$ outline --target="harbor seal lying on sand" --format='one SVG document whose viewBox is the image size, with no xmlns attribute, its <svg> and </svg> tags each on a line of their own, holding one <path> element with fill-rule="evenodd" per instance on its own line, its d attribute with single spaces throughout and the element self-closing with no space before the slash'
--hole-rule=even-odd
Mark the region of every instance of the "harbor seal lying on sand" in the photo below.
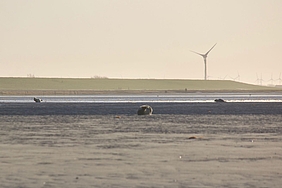
<svg viewBox="0 0 282 188">
<path fill-rule="evenodd" d="M 38 98 L 34 98 L 34 101 L 37 103 L 39 103 L 43 101 L 42 99 Z"/>
<path fill-rule="evenodd" d="M 218 102 L 227 102 L 225 100 L 218 98 L 220 99 L 216 99 L 213 101 Z"/>
<path fill-rule="evenodd" d="M 151 107 L 148 105 L 143 105 L 139 107 L 137 114 L 140 115 L 152 115 L 153 110 L 152 107 Z"/>
</svg>

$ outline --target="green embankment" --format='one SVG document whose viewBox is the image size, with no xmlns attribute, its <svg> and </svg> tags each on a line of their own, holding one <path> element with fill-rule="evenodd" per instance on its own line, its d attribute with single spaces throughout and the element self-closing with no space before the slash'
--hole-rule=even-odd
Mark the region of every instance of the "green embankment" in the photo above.
<svg viewBox="0 0 282 188">
<path fill-rule="evenodd" d="M 0 90 L 2 94 L 18 91 L 26 91 L 27 94 L 31 91 L 65 91 L 80 91 L 84 90 L 91 91 L 136 91 L 134 92 L 143 91 L 247 91 L 258 91 L 279 90 L 276 88 L 259 86 L 255 85 L 248 84 L 227 80 L 191 80 L 169 79 L 109 79 L 73 78 L 10 78 L 2 77 L 0 80 Z"/>
</svg>

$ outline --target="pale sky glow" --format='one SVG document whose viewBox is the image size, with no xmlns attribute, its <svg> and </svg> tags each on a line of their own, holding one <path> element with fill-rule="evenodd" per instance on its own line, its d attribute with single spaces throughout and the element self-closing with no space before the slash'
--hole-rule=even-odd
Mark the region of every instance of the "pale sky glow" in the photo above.
<svg viewBox="0 0 282 188">
<path fill-rule="evenodd" d="M 251 83 L 257 83 L 257 75 L 263 79 L 263 84 L 282 84 L 282 61 L 281 57 L 282 43 L 282 0 L 277 0 L 0 0 L 0 77 L 25 77 L 29 74 L 39 77 L 78 77 L 89 78 L 95 76 L 102 76 L 110 78 L 143 78 L 204 79 L 204 65 L 202 57 L 191 52 L 190 50 L 205 54 L 216 42 L 215 48 L 209 53 L 207 60 L 208 72 L 208 79 L 233 79 L 239 75 L 242 82 Z"/>
</svg>

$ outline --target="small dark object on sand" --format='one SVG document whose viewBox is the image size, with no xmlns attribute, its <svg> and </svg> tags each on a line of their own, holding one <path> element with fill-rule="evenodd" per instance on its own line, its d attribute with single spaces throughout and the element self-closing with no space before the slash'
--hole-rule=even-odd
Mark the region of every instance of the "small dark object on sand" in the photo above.
<svg viewBox="0 0 282 188">
<path fill-rule="evenodd" d="M 140 115 L 152 115 L 153 109 L 148 105 L 143 105 L 139 107 L 137 114 Z"/>
<path fill-rule="evenodd" d="M 197 137 L 196 136 L 192 136 L 187 139 L 197 139 Z"/>
<path fill-rule="evenodd" d="M 43 101 L 42 99 L 38 98 L 34 98 L 34 101 L 37 103 L 39 103 Z"/>
<path fill-rule="evenodd" d="M 222 99 L 216 99 L 213 101 L 218 102 L 227 102 Z"/>
<path fill-rule="evenodd" d="M 192 136 L 187 139 L 201 139 L 203 137 L 194 136 Z"/>
</svg>

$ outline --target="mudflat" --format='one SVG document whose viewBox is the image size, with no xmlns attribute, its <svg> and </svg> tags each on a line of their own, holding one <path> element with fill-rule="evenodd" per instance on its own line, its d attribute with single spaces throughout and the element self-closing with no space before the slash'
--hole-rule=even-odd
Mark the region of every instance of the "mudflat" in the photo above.
<svg viewBox="0 0 282 188">
<path fill-rule="evenodd" d="M 2 103 L 0 107 L 0 162 L 1 166 L 0 175 L 1 187 L 136 187 L 280 187 L 282 183 L 282 103 L 228 103 L 223 104 L 211 103 L 201 103 L 188 104 L 180 103 L 164 104 L 158 103 L 150 104 L 154 110 L 153 116 L 140 116 L 136 115 L 139 104 L 54 104 L 42 103 L 18 104 Z"/>
</svg>

